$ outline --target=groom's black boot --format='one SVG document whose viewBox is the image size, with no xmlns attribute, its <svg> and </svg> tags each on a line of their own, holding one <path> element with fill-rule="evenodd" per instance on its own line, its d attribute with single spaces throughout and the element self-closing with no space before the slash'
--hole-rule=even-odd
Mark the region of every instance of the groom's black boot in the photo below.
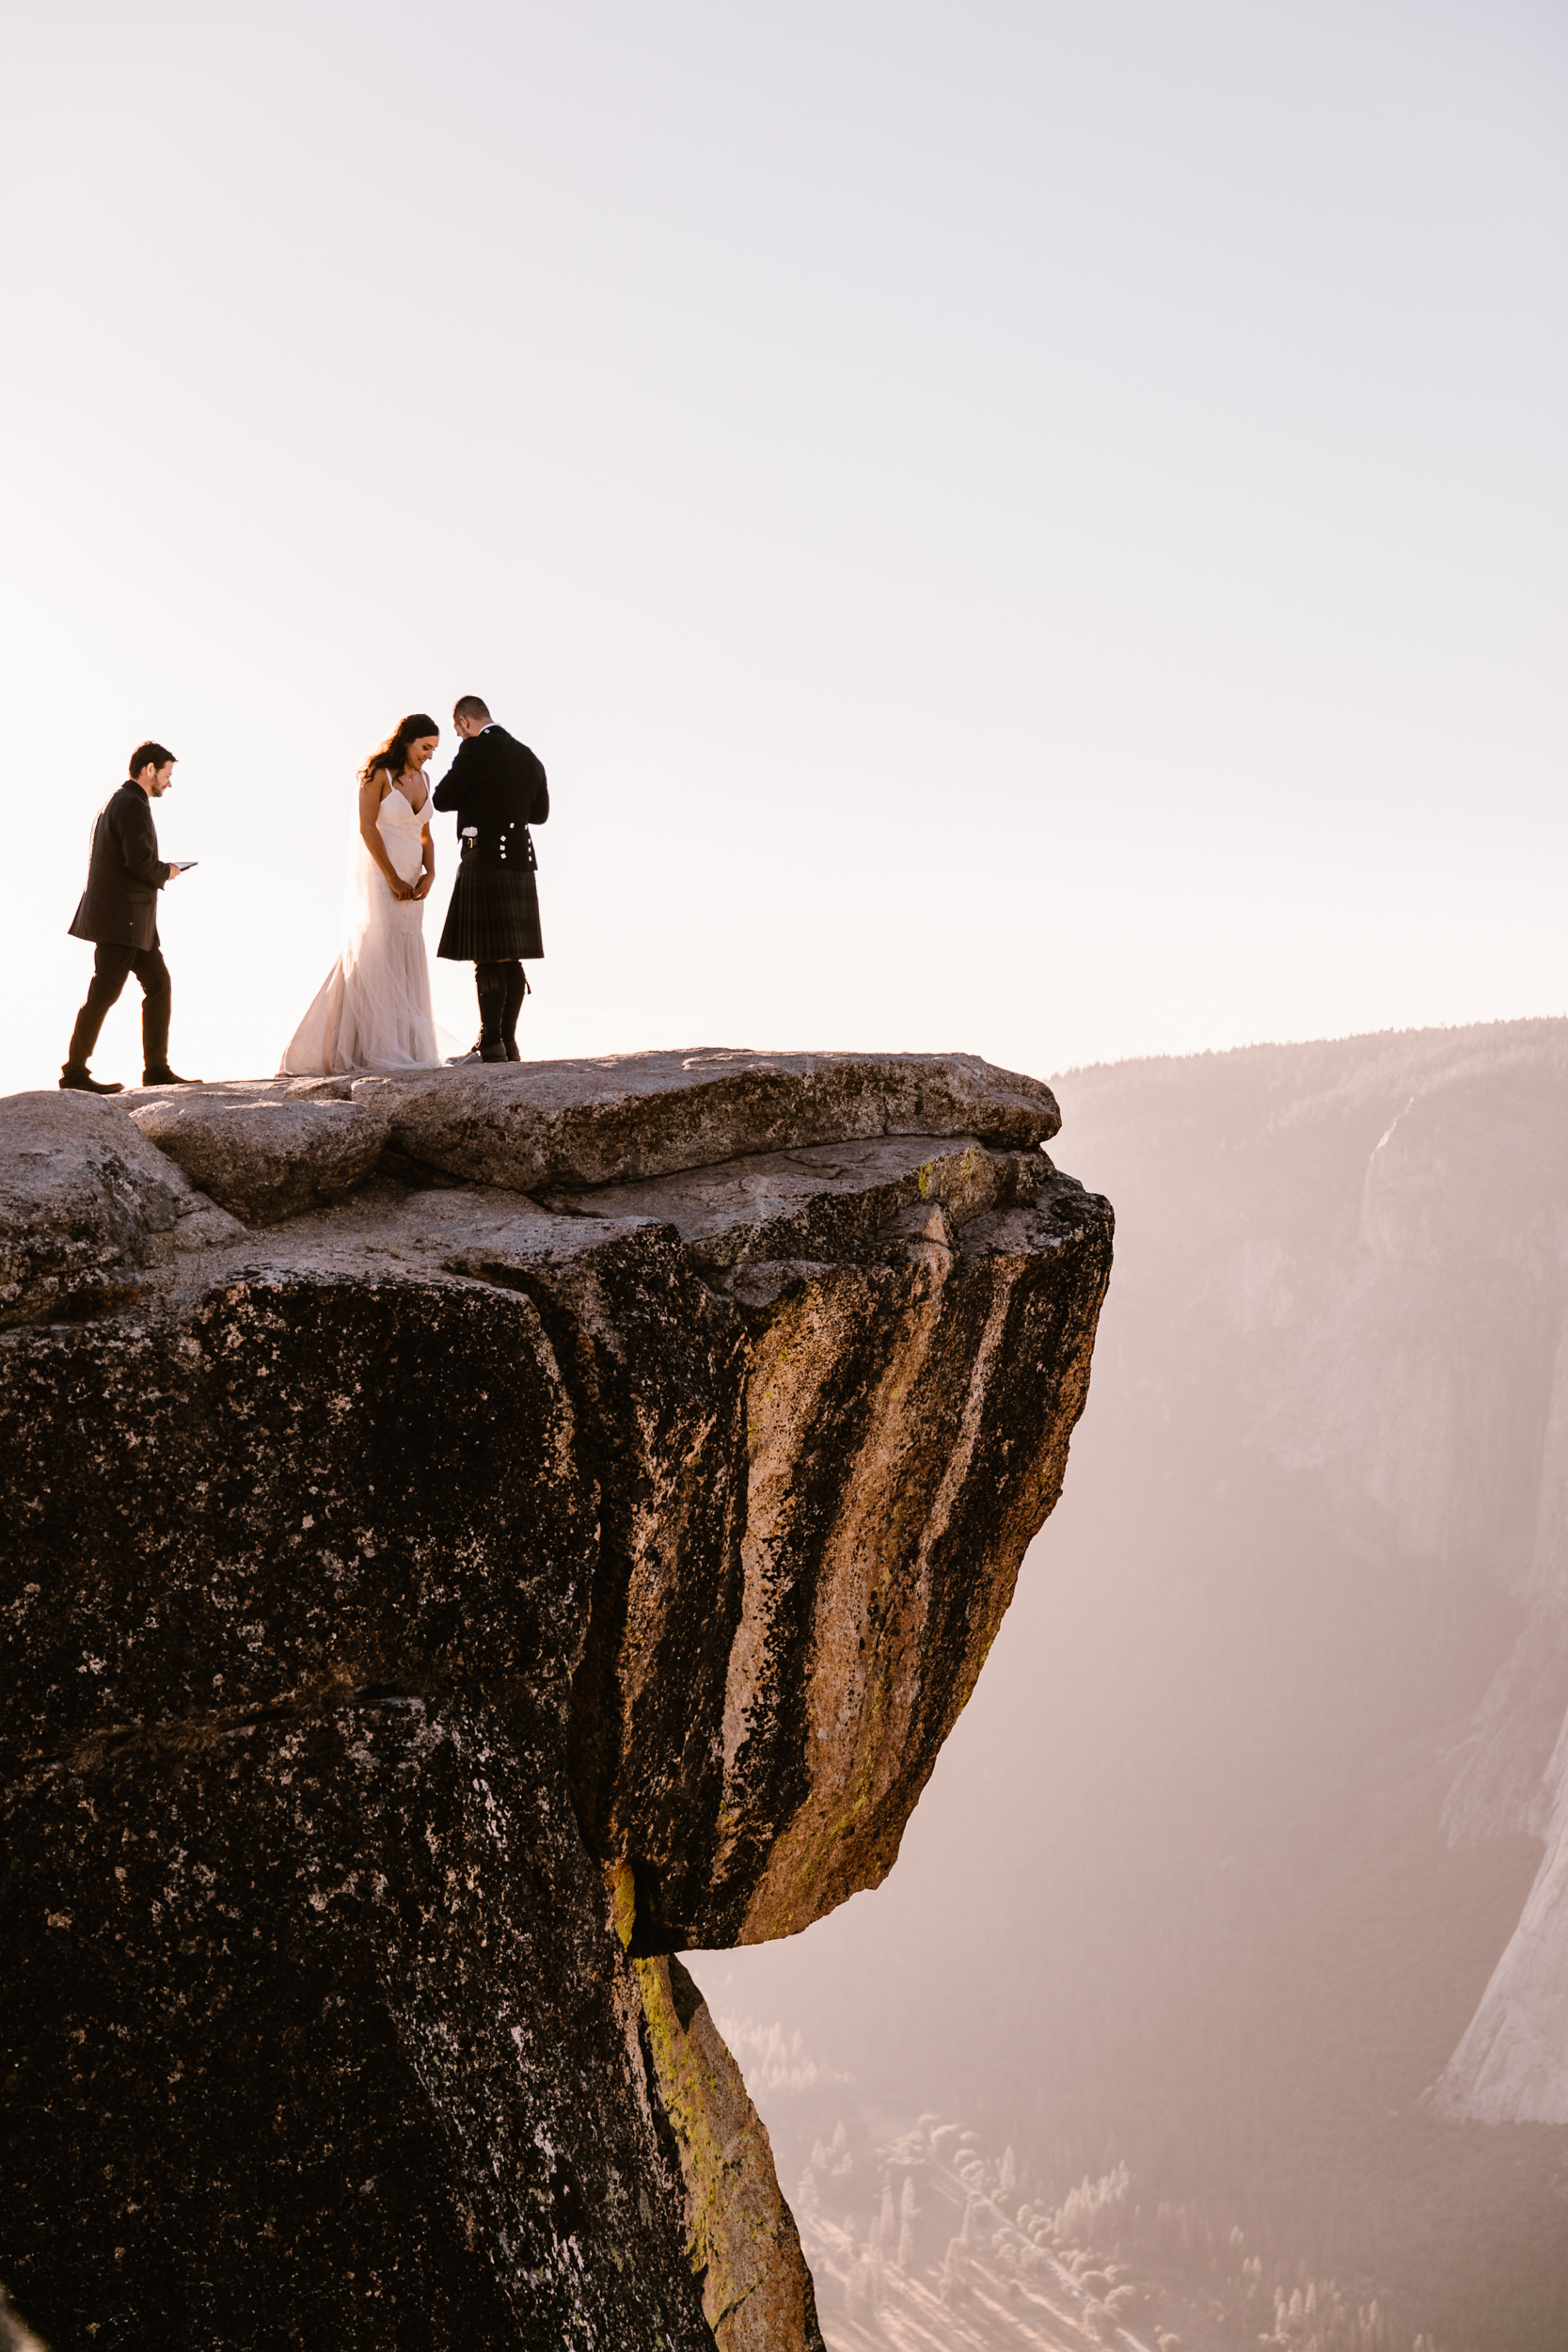
<svg viewBox="0 0 1568 2352">
<path fill-rule="evenodd" d="M 494 961 L 475 965 L 476 989 L 482 1024 L 479 1049 L 482 1060 L 488 1062 L 504 1061 L 509 1058 L 502 1038 L 501 1026 L 506 996 L 506 966 Z"/>
<path fill-rule="evenodd" d="M 517 1062 L 521 1057 L 516 1040 L 516 1025 L 526 995 L 531 992 L 521 961 L 515 960 L 499 966 L 504 975 L 506 983 L 500 1027 L 501 1039 L 508 1059 Z"/>
</svg>

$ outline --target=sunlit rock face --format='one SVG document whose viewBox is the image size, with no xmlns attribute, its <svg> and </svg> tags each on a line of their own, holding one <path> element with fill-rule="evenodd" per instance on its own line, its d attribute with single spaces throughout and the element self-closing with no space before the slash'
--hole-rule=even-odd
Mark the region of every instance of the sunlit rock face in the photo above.
<svg viewBox="0 0 1568 2352">
<path fill-rule="evenodd" d="M 674 1951 L 790 1933 L 881 1876 L 1007 1604 L 1022 1551 L 1058 1495 L 1109 1265 L 1111 1216 L 1038 1149 L 1057 1122 L 1049 1090 L 966 1057 L 769 1057 L 691 1056 L 689 1160 L 681 1164 L 680 1057 L 432 1074 L 372 1101 L 309 1086 L 220 1089 L 175 1120 L 139 1101 L 24 1096 L 3 1106 L 8 1698 L 4 1720 L 7 2152 L 0 2269 L 29 2325 L 58 2344 L 692 2347 L 816 2344 L 811 2285 L 760 2124 Z M 391 1136 L 368 1176 L 366 1137 Z"/>
</svg>

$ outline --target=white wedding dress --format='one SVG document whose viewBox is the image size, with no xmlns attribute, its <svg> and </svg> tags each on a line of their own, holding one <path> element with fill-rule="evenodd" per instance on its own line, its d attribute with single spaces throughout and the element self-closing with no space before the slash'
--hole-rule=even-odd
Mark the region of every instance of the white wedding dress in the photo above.
<svg viewBox="0 0 1568 2352">
<path fill-rule="evenodd" d="M 356 830 L 345 905 L 345 945 L 283 1055 L 280 1070 L 290 1075 L 384 1073 L 437 1065 L 442 1057 L 433 1013 L 428 962 L 422 936 L 423 901 L 397 899 Z M 390 863 L 404 882 L 415 882 L 422 869 L 422 832 L 430 815 L 429 793 L 418 811 L 395 786 L 381 802 L 376 822 Z"/>
</svg>

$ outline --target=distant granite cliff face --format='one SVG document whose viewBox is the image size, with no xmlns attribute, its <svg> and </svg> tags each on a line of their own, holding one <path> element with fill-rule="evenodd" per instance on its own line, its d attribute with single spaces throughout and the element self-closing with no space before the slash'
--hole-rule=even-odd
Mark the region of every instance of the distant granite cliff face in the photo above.
<svg viewBox="0 0 1568 2352">
<path fill-rule="evenodd" d="M 0 1366 L 6 1424 L 6 1851 L 0 1883 L 7 2119 L 0 2271 L 29 2324 L 58 2345 L 587 2346 L 784 2352 L 819 2343 L 808 2273 L 740 2078 L 675 1952 L 790 1934 L 882 1875 L 1007 1604 L 1022 1550 L 1058 1496 L 1110 1263 L 1111 1215 L 1038 1149 L 1059 1123 L 1050 1090 L 967 1057 L 704 1054 L 123 1097 L 13 1096 L 0 1136 Z"/>
<path fill-rule="evenodd" d="M 1165 1267 L 1166 1316 L 1225 1335 L 1257 1449 L 1289 1471 L 1308 1474 L 1341 1541 L 1377 1575 L 1381 1562 L 1428 1563 L 1432 1609 L 1449 1588 L 1494 1584 L 1517 1614 L 1518 1635 L 1465 1735 L 1442 1821 L 1456 1845 L 1525 1833 L 1546 1847 L 1536 1883 L 1467 2029 L 1427 2097 L 1432 2113 L 1491 2122 L 1568 2123 L 1568 1023 L 1537 1021 L 1370 1038 L 1082 1073 L 1071 1089 L 1082 1114 L 1099 1098 L 1120 1122 L 1140 1121 L 1150 1152 L 1178 1126 L 1190 1130 L 1181 1184 L 1171 1188 L 1172 1229 L 1142 1243 Z"/>
<path fill-rule="evenodd" d="M 1456 1843 L 1522 1832 L 1545 1843 L 1544 1860 L 1519 1922 L 1462 2041 L 1430 2097 L 1436 2113 L 1491 2122 L 1568 2123 L 1568 1040 L 1556 1040 L 1482 1071 L 1461 1071 L 1412 1102 L 1382 1140 L 1368 1168 L 1364 1230 L 1388 1292 L 1425 1327 L 1401 1350 L 1399 1385 L 1387 1405 L 1403 1472 L 1395 1505 L 1415 1534 L 1438 1548 L 1456 1542 L 1487 1547 L 1523 1613 L 1518 1638 L 1483 1700 L 1443 1818 Z"/>
</svg>

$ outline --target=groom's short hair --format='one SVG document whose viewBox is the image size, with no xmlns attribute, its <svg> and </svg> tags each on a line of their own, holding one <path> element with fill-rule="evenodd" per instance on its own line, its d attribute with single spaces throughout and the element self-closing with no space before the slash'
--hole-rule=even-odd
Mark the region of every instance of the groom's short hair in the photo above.
<svg viewBox="0 0 1568 2352">
<path fill-rule="evenodd" d="M 453 720 L 462 719 L 489 722 L 491 714 L 488 707 L 482 698 L 470 694 L 459 698 L 453 707 Z"/>
<path fill-rule="evenodd" d="M 128 771 L 129 777 L 134 780 L 138 777 L 150 763 L 156 769 L 161 769 L 174 760 L 175 755 L 161 744 L 152 739 L 140 743 L 131 755 Z"/>
</svg>

